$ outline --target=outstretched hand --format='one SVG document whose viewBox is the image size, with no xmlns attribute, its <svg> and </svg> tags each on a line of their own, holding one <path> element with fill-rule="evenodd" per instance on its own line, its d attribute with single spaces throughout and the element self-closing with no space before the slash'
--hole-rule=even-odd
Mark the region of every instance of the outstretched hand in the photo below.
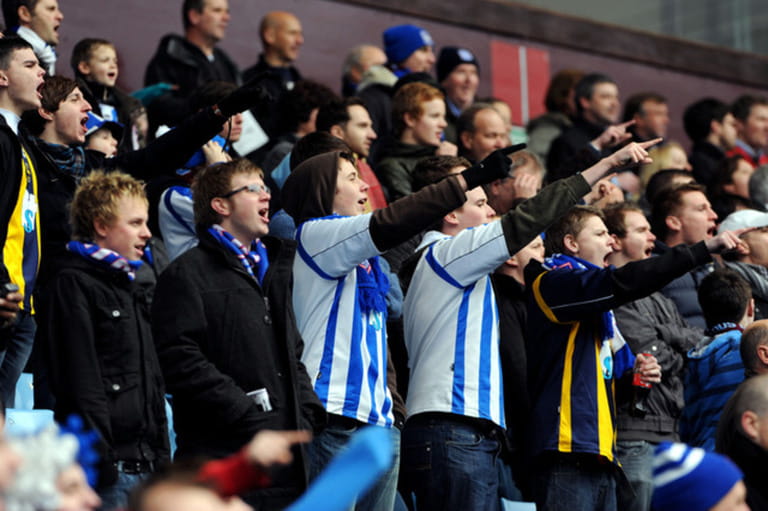
<svg viewBox="0 0 768 511">
<path fill-rule="evenodd" d="M 623 170 L 636 166 L 638 164 L 647 164 L 653 161 L 648 155 L 647 149 L 664 140 L 661 137 L 647 141 L 638 143 L 634 142 L 631 143 L 606 158 L 614 171 Z"/>
<path fill-rule="evenodd" d="M 263 468 L 267 468 L 276 465 L 284 465 L 288 464 L 292 461 L 293 457 L 291 449 L 294 445 L 304 443 L 311 441 L 312 437 L 311 433 L 305 430 L 289 431 L 284 431 L 262 430 L 254 436 L 245 449 L 245 455 L 249 462 Z"/>
<path fill-rule="evenodd" d="M 218 103 L 218 108 L 222 115 L 226 118 L 265 102 L 269 102 L 273 99 L 268 91 L 261 84 L 268 73 L 258 73 L 254 78 L 228 95 Z"/>
<path fill-rule="evenodd" d="M 591 144 L 599 151 L 619 145 L 632 138 L 632 133 L 628 132 L 626 129 L 635 124 L 636 120 L 631 120 L 629 121 L 607 127 L 597 138 L 591 141 Z"/>
<path fill-rule="evenodd" d="M 467 184 L 467 191 L 481 185 L 493 182 L 498 179 L 502 179 L 510 177 L 512 162 L 508 155 L 526 148 L 526 144 L 517 144 L 494 151 L 490 155 L 480 162 L 465 170 L 461 173 Z"/>
<path fill-rule="evenodd" d="M 726 252 L 740 252 L 744 253 L 747 249 L 746 243 L 740 239 L 740 236 L 750 231 L 754 230 L 754 228 L 746 228 L 730 231 L 725 231 L 705 241 L 707 248 L 710 253 L 719 254 Z"/>
</svg>

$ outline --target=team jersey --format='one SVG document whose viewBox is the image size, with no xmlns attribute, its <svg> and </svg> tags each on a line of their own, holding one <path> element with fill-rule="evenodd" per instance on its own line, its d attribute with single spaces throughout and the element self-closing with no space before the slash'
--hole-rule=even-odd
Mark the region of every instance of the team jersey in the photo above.
<svg viewBox="0 0 768 511">
<path fill-rule="evenodd" d="M 38 196 L 36 172 L 31 159 L 26 149 L 22 146 L 22 174 L 18 197 L 7 230 L 7 234 L 3 251 L 3 261 L 9 274 L 11 281 L 19 286 L 19 290 L 24 296 L 24 301 L 19 305 L 22 309 L 33 312 L 32 297 L 40 259 L 40 230 L 38 208 Z"/>
<path fill-rule="evenodd" d="M 433 230 L 426 234 L 421 245 L 426 248 L 416 266 L 404 303 L 405 340 L 409 356 L 410 374 L 407 408 L 409 416 L 425 412 L 444 412 L 489 420 L 505 428 L 501 367 L 499 353 L 498 309 L 489 274 L 510 257 L 501 224 L 497 221 L 479 227 L 467 229 L 452 238 Z"/>
<path fill-rule="evenodd" d="M 393 424 L 392 399 L 387 386 L 386 316 L 378 312 L 365 313 L 361 310 L 357 298 L 357 267 L 369 268 L 368 259 L 380 254 L 369 234 L 370 214 L 351 217 L 329 217 L 311 220 L 300 225 L 296 236 L 298 243 L 297 256 L 294 261 L 294 287 L 293 298 L 297 324 L 305 343 L 302 359 L 318 396 L 328 412 L 358 420 L 365 423 L 389 427 Z"/>
</svg>

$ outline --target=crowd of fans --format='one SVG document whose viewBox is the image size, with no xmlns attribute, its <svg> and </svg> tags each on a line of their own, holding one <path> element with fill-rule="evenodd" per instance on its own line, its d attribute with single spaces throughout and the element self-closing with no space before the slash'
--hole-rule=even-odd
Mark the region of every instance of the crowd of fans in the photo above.
<svg viewBox="0 0 768 511">
<path fill-rule="evenodd" d="M 183 35 L 164 36 L 147 66 L 144 89 L 129 94 L 118 87 L 117 42 L 89 37 L 76 43 L 70 61 L 74 79 L 59 76 L 58 33 L 63 17 L 56 0 L 2 0 L 6 29 L 0 43 L 0 321 L 0 397 L 11 410 L 22 370 L 34 373 L 35 407 L 52 411 L 60 428 L 0 440 L 0 498 L 7 509 L 202 509 L 288 509 L 354 440 L 359 429 L 377 428 L 386 447 L 385 472 L 350 504 L 361 510 L 501 509 L 502 500 L 535 502 L 539 510 L 768 510 L 768 224 L 768 98 L 703 98 L 686 107 L 683 119 L 670 119 L 666 97 L 656 91 L 634 94 L 622 106 L 616 81 L 597 71 L 562 70 L 553 76 L 546 94 L 546 114 L 529 121 L 526 145 L 512 143 L 509 105 L 495 98 L 478 98 L 479 62 L 470 48 L 437 45 L 425 29 L 407 23 L 383 31 L 383 48 L 366 44 L 351 49 L 343 62 L 341 94 L 302 75 L 295 65 L 304 41 L 300 19 L 286 11 L 267 12 L 258 27 L 263 50 L 255 65 L 241 72 L 219 45 L 231 16 L 227 0 L 183 0 Z M 692 146 L 666 138 L 669 125 L 681 121 Z"/>
</svg>

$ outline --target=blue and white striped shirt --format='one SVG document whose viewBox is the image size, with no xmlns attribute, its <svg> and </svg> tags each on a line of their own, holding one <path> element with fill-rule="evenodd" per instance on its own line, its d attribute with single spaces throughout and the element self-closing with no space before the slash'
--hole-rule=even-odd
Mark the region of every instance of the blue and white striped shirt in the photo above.
<svg viewBox="0 0 768 511">
<path fill-rule="evenodd" d="M 407 406 L 409 416 L 427 412 L 444 412 L 489 420 L 505 428 L 501 368 L 499 354 L 498 310 L 489 274 L 510 257 L 500 222 L 496 222 L 468 229 L 451 238 L 437 231 L 427 232 L 420 247 L 428 246 L 416 267 L 404 304 L 405 338 L 409 358 L 410 378 Z"/>
<path fill-rule="evenodd" d="M 311 220 L 302 224 L 297 230 L 298 254 L 294 261 L 294 283 L 293 298 L 297 324 L 305 343 L 302 359 L 318 396 L 328 412 L 355 419 L 365 423 L 389 427 L 393 425 L 392 400 L 387 384 L 386 317 L 379 312 L 365 313 L 360 309 L 357 298 L 357 279 L 356 268 L 379 253 L 369 233 L 371 214 L 350 217 L 330 217 Z"/>
</svg>

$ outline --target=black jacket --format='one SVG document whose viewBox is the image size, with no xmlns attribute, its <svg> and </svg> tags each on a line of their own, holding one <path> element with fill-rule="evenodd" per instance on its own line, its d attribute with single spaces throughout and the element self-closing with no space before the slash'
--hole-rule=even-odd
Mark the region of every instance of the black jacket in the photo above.
<svg viewBox="0 0 768 511">
<path fill-rule="evenodd" d="M 163 95 L 152 102 L 147 108 L 150 119 L 150 129 L 163 124 L 175 126 L 191 113 L 187 99 L 194 90 L 208 82 L 216 80 L 229 82 L 240 85 L 242 81 L 237 66 L 222 49 L 214 48 L 213 61 L 209 60 L 198 47 L 179 35 L 169 34 L 162 38 L 154 55 L 146 68 L 144 83 L 147 86 L 162 82 L 177 85 L 178 89 Z"/>
<path fill-rule="evenodd" d="M 104 461 L 127 460 L 151 460 L 162 462 L 169 460 L 169 452 L 163 381 L 151 333 L 148 302 L 144 288 L 129 280 L 126 274 L 100 268 L 75 254 L 67 253 L 67 257 L 60 259 L 61 268 L 52 282 L 46 299 L 41 304 L 47 319 L 37 327 L 45 333 L 41 337 L 53 393 L 56 399 L 54 410 L 56 421 L 65 421 L 70 414 L 76 413 L 83 417 L 86 428 L 97 431 L 106 453 Z"/>
<path fill-rule="evenodd" d="M 577 158 L 582 151 L 589 149 L 593 152 L 595 161 L 612 153 L 614 149 L 598 154 L 597 150 L 588 145 L 604 131 L 606 127 L 590 123 L 582 118 L 577 118 L 572 125 L 551 143 L 546 163 L 547 173 L 547 181 L 551 182 L 571 175 L 585 168 L 580 163 L 576 163 Z"/>
<path fill-rule="evenodd" d="M 251 110 L 264 130 L 271 138 L 279 135 L 280 119 L 278 109 L 279 99 L 285 91 L 292 89 L 296 82 L 302 79 L 300 72 L 294 67 L 276 68 L 269 65 L 261 54 L 257 63 L 243 72 L 243 77 L 246 83 L 262 73 L 267 73 L 260 83 L 272 97 L 272 102 L 263 104 L 257 109 Z"/>
<path fill-rule="evenodd" d="M 200 244 L 174 260 L 159 278 L 152 309 L 153 329 L 163 371 L 172 400 L 179 456 L 202 455 L 221 457 L 234 453 L 247 443 L 256 432 L 265 429 L 316 429 L 325 423 L 325 412 L 313 390 L 301 358 L 303 341 L 296 327 L 292 303 L 292 264 L 296 244 L 268 237 L 261 239 L 267 246 L 270 265 L 265 277 L 263 289 L 243 268 L 235 256 L 225 249 L 206 231 L 198 232 Z M 300 455 L 284 477 L 275 476 L 275 489 L 303 487 L 305 483 L 304 459 Z M 273 411 L 263 413 L 246 393 L 263 388 L 267 389 Z"/>
<path fill-rule="evenodd" d="M 718 147 L 706 141 L 694 142 L 690 155 L 689 160 L 692 167 L 693 176 L 697 182 L 705 186 L 709 186 L 710 182 L 714 179 L 717 169 L 726 156 L 724 151 Z"/>
</svg>

